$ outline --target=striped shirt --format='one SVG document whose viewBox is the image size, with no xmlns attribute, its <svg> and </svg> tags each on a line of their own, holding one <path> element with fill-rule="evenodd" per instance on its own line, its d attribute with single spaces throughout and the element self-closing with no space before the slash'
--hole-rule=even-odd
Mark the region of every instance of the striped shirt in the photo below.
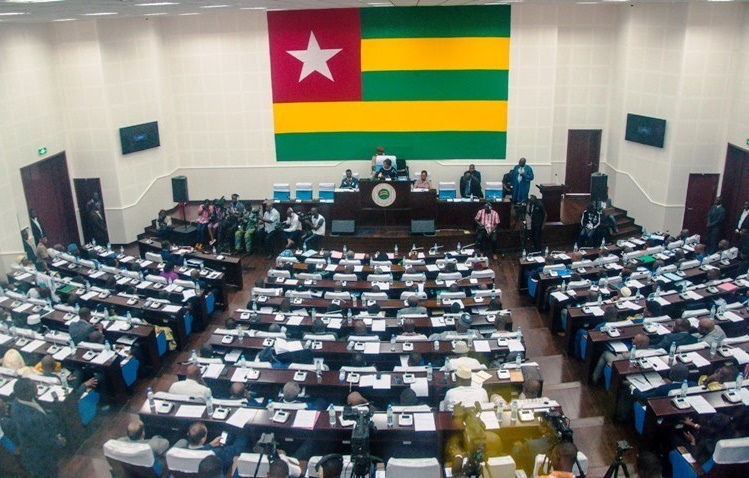
<svg viewBox="0 0 749 478">
<path fill-rule="evenodd" d="M 489 212 L 482 208 L 475 216 L 475 220 L 490 234 L 495 230 L 499 223 L 500 219 L 498 214 L 494 209 Z"/>
</svg>

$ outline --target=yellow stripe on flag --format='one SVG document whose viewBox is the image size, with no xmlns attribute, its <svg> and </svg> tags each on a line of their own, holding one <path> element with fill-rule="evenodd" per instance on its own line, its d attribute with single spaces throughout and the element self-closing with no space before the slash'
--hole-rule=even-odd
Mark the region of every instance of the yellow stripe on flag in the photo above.
<svg viewBox="0 0 749 478">
<path fill-rule="evenodd" d="M 373 132 L 444 131 L 482 131 L 505 132 L 507 123 L 507 101 L 387 101 L 373 102 L 331 102 L 281 103 L 273 105 L 274 113 L 275 133 L 350 132 Z"/>
<path fill-rule="evenodd" d="M 434 70 L 509 70 L 509 38 L 483 37 L 457 38 L 413 38 L 391 39 L 367 39 L 361 41 L 361 63 L 362 71 Z"/>
</svg>

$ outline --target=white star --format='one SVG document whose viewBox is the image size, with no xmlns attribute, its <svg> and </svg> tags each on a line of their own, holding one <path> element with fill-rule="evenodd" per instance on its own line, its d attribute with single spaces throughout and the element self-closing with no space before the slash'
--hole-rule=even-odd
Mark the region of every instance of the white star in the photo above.
<svg viewBox="0 0 749 478">
<path fill-rule="evenodd" d="M 307 48 L 306 50 L 300 50 L 286 51 L 291 55 L 304 63 L 300 74 L 299 83 L 312 73 L 316 71 L 332 81 L 334 81 L 332 74 L 326 62 L 341 51 L 341 49 L 321 49 L 313 32 L 311 32 Z"/>
</svg>

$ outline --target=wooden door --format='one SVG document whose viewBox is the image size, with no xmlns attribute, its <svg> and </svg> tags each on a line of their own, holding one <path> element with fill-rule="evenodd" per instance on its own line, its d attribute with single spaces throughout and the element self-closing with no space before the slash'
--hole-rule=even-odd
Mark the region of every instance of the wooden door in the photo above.
<svg viewBox="0 0 749 478">
<path fill-rule="evenodd" d="M 690 174 L 686 198 L 682 229 L 688 229 L 692 234 L 697 233 L 704 239 L 706 236 L 706 226 L 707 216 L 717 194 L 719 174 Z M 672 231 L 675 235 L 678 231 Z"/>
<path fill-rule="evenodd" d="M 49 245 L 78 243 L 80 238 L 78 234 L 72 193 L 65 153 L 61 152 L 54 156 L 37 162 L 25 167 L 20 170 L 27 208 L 36 210 L 41 224 L 49 240 Z"/>
<path fill-rule="evenodd" d="M 566 160 L 566 166 L 565 183 L 568 193 L 575 194 L 590 194 L 590 178 L 593 173 L 598 172 L 599 167 L 602 130 L 568 130 L 568 140 Z"/>
<path fill-rule="evenodd" d="M 744 204 L 749 198 L 749 155 L 749 151 L 744 150 L 733 145 L 728 145 L 721 189 L 721 195 L 726 212 L 726 219 L 721 237 L 731 240 L 735 244 L 738 239 L 734 231 L 740 214 Z"/>
<path fill-rule="evenodd" d="M 92 199 L 98 197 L 101 202 L 102 215 L 106 223 L 106 217 L 103 211 L 105 211 L 101 189 L 100 178 L 76 178 L 73 180 L 76 193 L 76 198 L 78 206 L 78 211 L 81 222 L 81 226 L 85 242 L 90 242 L 94 235 L 91 219 L 90 209 L 92 205 Z"/>
</svg>

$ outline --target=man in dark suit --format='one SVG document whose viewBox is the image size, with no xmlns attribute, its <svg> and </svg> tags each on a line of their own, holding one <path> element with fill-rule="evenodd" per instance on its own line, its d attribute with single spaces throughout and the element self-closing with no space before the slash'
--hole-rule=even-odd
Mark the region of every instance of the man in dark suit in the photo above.
<svg viewBox="0 0 749 478">
<path fill-rule="evenodd" d="M 470 197 L 483 198 L 483 194 L 480 182 L 470 171 L 466 171 L 460 180 L 460 192 L 462 197 L 466 198 Z"/>
<path fill-rule="evenodd" d="M 231 467 L 234 458 L 244 451 L 246 447 L 246 437 L 241 434 L 237 435 L 232 444 L 221 445 L 220 436 L 215 437 L 212 441 L 207 442 L 207 429 L 204 423 L 200 422 L 195 422 L 190 425 L 187 435 L 187 438 L 179 440 L 174 446 L 176 448 L 184 448 L 196 450 L 204 450 L 213 451 L 216 456 L 221 460 L 225 471 Z"/>
<path fill-rule="evenodd" d="M 11 408 L 11 418 L 16 425 L 19 443 L 21 450 L 20 454 L 22 465 L 33 477 L 58 477 L 57 464 L 67 440 L 62 436 L 60 425 L 56 417 L 44 410 L 36 401 L 36 385 L 30 379 L 20 378 L 14 386 L 15 399 Z"/>
<path fill-rule="evenodd" d="M 29 210 L 30 222 L 30 226 L 31 230 L 34 240 L 34 247 L 38 244 L 41 237 L 46 235 L 44 229 L 41 224 L 37 214 L 36 210 L 32 208 Z"/>
<path fill-rule="evenodd" d="M 749 229 L 749 201 L 745 201 L 743 210 L 741 211 L 737 220 L 735 230 L 736 234 L 739 234 L 742 229 Z"/>
<path fill-rule="evenodd" d="M 722 204 L 722 198 L 717 196 L 714 203 L 711 207 L 707 219 L 707 253 L 710 254 L 714 253 L 717 248 L 717 245 L 719 241 L 722 225 L 725 219 L 725 209 Z"/>
<path fill-rule="evenodd" d="M 682 345 L 689 345 L 697 342 L 697 339 L 689 333 L 690 329 L 690 324 L 688 320 L 681 318 L 675 320 L 672 330 L 672 332 L 663 336 L 660 341 L 651 344 L 651 348 L 656 349 L 661 348 L 668 352 L 673 342 L 678 347 Z"/>
</svg>

